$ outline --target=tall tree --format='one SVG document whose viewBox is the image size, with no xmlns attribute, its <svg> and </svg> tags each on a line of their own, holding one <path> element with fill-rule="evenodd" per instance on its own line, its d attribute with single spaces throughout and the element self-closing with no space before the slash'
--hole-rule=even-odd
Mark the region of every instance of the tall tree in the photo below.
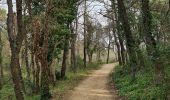
<svg viewBox="0 0 170 100">
<path fill-rule="evenodd" d="M 96 45 L 95 41 L 96 43 L 94 36 L 95 38 L 94 34 L 95 30 L 95 27 L 90 19 L 87 17 L 86 20 L 86 31 L 87 29 L 86 34 L 86 39 L 87 37 L 86 42 L 86 48 L 87 52 L 86 50 L 89 60 L 90 64 L 92 61 L 93 54 L 96 49 Z"/>
<path fill-rule="evenodd" d="M 153 63 L 155 68 L 154 67 L 155 71 L 155 83 L 157 84 L 161 84 L 164 80 L 164 66 L 160 59 L 160 54 L 157 47 L 157 43 L 156 42 L 159 42 L 159 38 L 158 37 L 158 41 L 156 41 L 154 35 L 152 31 L 153 30 L 152 23 L 152 18 L 150 10 L 149 3 L 150 3 L 149 0 L 142 0 L 142 5 L 141 10 L 142 8 L 143 25 L 143 31 L 145 35 L 146 45 L 146 47 L 148 55 L 151 59 Z"/>
<path fill-rule="evenodd" d="M 66 68 L 67 64 L 66 60 L 67 61 L 69 50 L 69 35 L 67 33 L 65 36 L 64 46 L 63 59 L 61 73 L 61 77 L 64 78 L 65 76 Z M 69 26 L 68 25 L 68 27 L 69 27 Z"/>
<path fill-rule="evenodd" d="M 71 67 L 74 72 L 76 72 L 77 67 L 76 60 L 76 45 L 77 31 L 78 24 L 77 19 L 77 15 L 76 18 L 76 22 L 75 20 L 76 27 L 75 25 L 76 28 L 74 33 L 73 26 L 70 27 L 72 27 L 71 30 L 72 35 L 71 44 Z"/>
<path fill-rule="evenodd" d="M 86 65 L 87 61 L 86 62 L 87 49 L 86 50 L 87 46 L 87 39 L 86 30 L 86 26 L 87 12 L 87 2 L 88 1 L 84 0 L 84 66 L 86 69 Z"/>
<path fill-rule="evenodd" d="M 117 0 L 118 6 L 118 11 L 119 17 L 123 27 L 124 32 L 126 39 L 126 43 L 128 51 L 130 63 L 132 71 L 132 80 L 136 79 L 135 78 L 136 69 L 137 61 L 137 55 L 136 50 L 137 44 L 136 46 L 135 40 L 133 36 L 130 28 L 130 24 L 129 23 L 127 14 L 125 6 L 123 0 Z"/>
<path fill-rule="evenodd" d="M 2 88 L 3 84 L 3 67 L 2 63 L 3 59 L 2 54 L 3 45 L 2 40 L 2 35 L 4 27 L 4 25 L 6 21 L 5 22 L 6 18 L 6 11 L 4 9 L 0 9 L 0 14 L 1 12 L 0 19 L 0 90 Z"/>
<path fill-rule="evenodd" d="M 110 54 L 111 42 L 112 37 L 111 34 L 110 27 L 108 27 L 108 29 L 109 41 L 107 49 L 107 58 L 106 62 L 108 65 L 109 61 Z M 110 26 L 110 25 L 109 24 L 109 26 Z"/>
<path fill-rule="evenodd" d="M 49 69 L 50 71 L 48 64 L 48 55 L 49 41 L 49 37 L 51 32 L 50 25 L 49 20 L 50 22 L 50 12 L 52 5 L 52 0 L 45 0 L 46 5 L 45 12 L 44 21 L 45 19 L 43 28 L 42 31 L 43 29 L 41 36 L 42 44 L 40 43 L 41 52 L 40 56 L 41 70 L 41 100 L 49 100 L 50 96 L 51 97 L 50 93 L 49 84 Z"/>
<path fill-rule="evenodd" d="M 3 46 L 1 38 L 2 34 L 1 36 L 2 32 L 2 28 L 0 26 L 0 91 L 2 89 L 3 81 L 3 72 L 2 59 L 2 50 Z"/>
<path fill-rule="evenodd" d="M 151 23 L 152 25 L 151 20 L 151 16 L 149 4 L 149 0 L 142 0 L 142 10 L 143 24 L 143 31 L 145 35 L 146 44 L 148 55 L 153 57 L 153 55 L 155 51 L 156 46 L 156 42 L 154 38 L 154 36 L 152 32 L 152 28 Z"/>
<path fill-rule="evenodd" d="M 22 0 L 16 0 L 17 8 L 17 22 L 18 34 L 15 34 L 13 30 L 14 30 L 14 23 L 13 25 L 14 19 L 13 21 L 14 17 L 13 8 L 12 0 L 7 0 L 8 8 L 8 12 L 7 27 L 9 39 L 11 51 L 11 65 L 10 63 L 12 77 L 14 85 L 14 90 L 16 95 L 16 99 L 19 100 L 24 100 L 24 97 L 22 91 L 22 81 L 21 70 L 19 60 L 19 55 L 21 47 L 22 42 L 24 37 L 24 35 L 22 31 Z"/>
<path fill-rule="evenodd" d="M 124 40 L 124 36 L 122 31 L 122 27 L 121 24 L 120 19 L 117 13 L 118 13 L 118 9 L 116 4 L 116 0 L 112 0 L 112 9 L 113 13 L 112 17 L 113 25 L 113 32 L 116 32 L 114 33 L 115 37 L 115 42 L 117 39 L 116 45 L 118 49 L 118 55 L 119 63 L 120 65 L 125 64 L 126 57 L 125 54 L 125 49 Z M 117 32 L 117 36 L 116 34 Z"/>
<path fill-rule="evenodd" d="M 40 42 L 41 34 L 41 30 L 40 32 L 41 28 L 41 26 L 40 19 L 38 18 L 36 18 L 33 20 L 34 24 L 33 22 L 33 27 L 34 31 L 33 29 L 34 35 L 33 44 L 32 53 L 31 58 L 32 56 L 32 61 L 33 65 L 32 63 L 33 77 L 33 82 L 35 85 L 35 92 L 38 93 L 40 89 L 40 85 L 39 87 L 40 84 L 39 81 L 40 83 L 39 79 L 40 73 L 40 69 L 41 65 L 39 63 L 40 61 L 39 56 L 41 51 L 39 45 L 39 44 L 41 41 Z M 34 58 L 35 60 L 36 65 L 36 69 L 35 71 L 34 64 Z"/>
</svg>

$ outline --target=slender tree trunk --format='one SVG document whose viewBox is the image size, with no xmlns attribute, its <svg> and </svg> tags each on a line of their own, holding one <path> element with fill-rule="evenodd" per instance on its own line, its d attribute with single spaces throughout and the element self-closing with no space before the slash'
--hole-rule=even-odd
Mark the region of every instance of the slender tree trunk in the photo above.
<svg viewBox="0 0 170 100">
<path fill-rule="evenodd" d="M 93 60 L 92 56 L 93 58 L 93 53 L 91 51 L 89 54 L 88 52 L 89 63 L 92 63 L 92 58 Z"/>
<path fill-rule="evenodd" d="M 22 79 L 20 66 L 19 59 L 19 54 L 24 35 L 22 32 L 22 0 L 16 0 L 17 10 L 17 19 L 18 29 L 18 33 L 16 36 L 15 34 L 13 30 L 14 30 L 13 17 L 14 19 L 13 13 L 12 0 L 7 0 L 8 8 L 8 13 L 7 26 L 9 39 L 11 50 L 11 65 L 10 63 L 12 77 L 14 86 L 14 89 L 16 97 L 17 100 L 24 100 L 24 97 L 22 91 L 23 89 L 24 91 L 23 86 L 24 86 L 23 83 Z"/>
<path fill-rule="evenodd" d="M 126 37 L 127 47 L 130 61 L 132 72 L 131 70 L 132 74 L 132 80 L 136 79 L 135 78 L 136 71 L 137 61 L 137 55 L 136 50 L 137 44 L 136 46 L 135 40 L 133 36 L 130 28 L 130 24 L 129 23 L 127 14 L 126 9 L 124 5 L 124 4 L 123 0 L 117 0 L 118 4 L 118 12 L 120 20 L 121 20 L 124 31 L 124 33 Z"/>
<path fill-rule="evenodd" d="M 97 62 L 101 62 L 101 50 L 98 50 L 97 54 L 96 58 L 97 56 Z"/>
<path fill-rule="evenodd" d="M 0 91 L 2 89 L 3 83 L 3 71 L 2 58 L 2 52 L 3 46 L 1 38 L 1 28 L 0 30 Z"/>
<path fill-rule="evenodd" d="M 67 67 L 66 61 L 67 63 L 67 58 L 69 49 L 68 48 L 69 44 L 69 40 L 67 39 L 69 39 L 67 35 L 66 34 L 65 39 L 64 49 L 63 56 L 62 66 L 61 73 L 61 78 L 64 78 L 65 77 L 66 67 L 67 69 L 66 65 Z"/>
<path fill-rule="evenodd" d="M 39 100 L 49 100 L 50 96 L 51 97 L 49 85 L 50 81 L 49 83 L 49 73 L 50 69 L 48 65 L 48 55 L 49 43 L 49 39 L 48 41 L 50 34 L 50 26 L 49 28 L 50 24 L 49 22 L 50 18 L 50 14 L 51 6 L 53 6 L 52 4 L 52 0 L 45 0 L 47 5 L 45 11 L 45 18 L 42 37 L 43 39 L 42 38 L 43 42 L 42 40 L 43 43 L 42 48 L 43 49 L 39 50 L 44 52 L 41 52 L 40 60 L 42 61 L 40 61 L 41 65 L 41 99 Z"/>
<path fill-rule="evenodd" d="M 123 41 L 122 37 L 123 39 L 122 33 L 120 27 L 121 27 L 120 24 L 120 20 L 119 22 L 120 18 L 118 16 L 117 12 L 118 8 L 117 10 L 115 3 L 116 5 L 115 0 L 112 1 L 112 6 L 114 10 L 114 15 L 113 20 L 116 24 L 117 35 L 118 39 L 116 43 L 117 47 L 118 49 L 119 47 L 118 51 L 118 55 L 119 63 L 121 64 L 125 64 L 125 58 L 126 60 L 125 55 L 125 50 L 123 42 Z M 114 21 L 115 20 L 117 21 Z M 116 34 L 115 35 L 116 37 Z"/>
<path fill-rule="evenodd" d="M 117 39 L 115 30 L 112 31 L 115 33 L 113 33 L 115 40 L 116 45 L 118 52 L 117 50 L 118 54 L 118 60 L 120 65 L 122 65 L 121 52 L 119 43 Z"/>
<path fill-rule="evenodd" d="M 17 24 L 18 34 L 16 36 L 16 44 L 14 44 L 14 49 L 15 47 L 17 51 L 18 48 L 18 56 L 21 49 L 22 43 L 26 35 L 24 31 L 23 33 L 23 21 L 22 17 L 23 19 L 22 15 L 23 17 L 22 13 L 22 9 L 23 11 L 22 6 L 22 0 L 16 0 L 17 15 Z M 18 64 L 19 66 L 18 70 L 19 68 L 19 74 L 22 88 L 24 93 L 26 93 L 24 82 L 22 76 L 21 68 L 20 67 L 20 63 Z"/>
<path fill-rule="evenodd" d="M 151 21 L 151 17 L 149 4 L 149 0 L 142 0 L 142 9 L 143 23 L 143 32 L 145 33 L 146 37 L 145 36 L 146 40 L 146 44 L 147 50 L 149 56 L 154 56 L 154 54 L 156 46 L 156 42 L 153 36 L 153 34 L 151 30 L 152 30 Z"/>
<path fill-rule="evenodd" d="M 36 65 L 36 70 L 35 74 L 36 78 L 35 79 L 36 93 L 38 93 L 40 90 L 40 79 L 39 81 L 40 73 L 40 65 L 39 61 L 37 57 L 37 54 L 34 55 L 36 55 L 35 59 Z"/>
<path fill-rule="evenodd" d="M 76 73 L 76 67 L 77 69 L 76 62 L 76 47 L 75 46 L 77 34 L 75 33 L 74 35 L 73 29 L 72 27 L 71 31 L 72 29 L 72 35 L 73 33 L 71 44 L 71 67 L 74 73 L 75 71 Z M 77 23 L 77 22 L 76 21 L 76 23 Z M 77 27 L 77 26 L 76 25 L 76 27 Z"/>
<path fill-rule="evenodd" d="M 110 28 L 109 31 L 109 41 L 107 54 L 107 60 L 106 62 L 108 65 L 109 61 L 110 51 L 111 41 L 111 37 Z"/>
<path fill-rule="evenodd" d="M 75 46 L 75 40 L 73 40 L 71 51 L 71 66 L 73 67 L 71 67 L 74 72 L 76 72 L 76 58 L 75 49 L 76 51 Z"/>
<path fill-rule="evenodd" d="M 126 62 L 125 49 L 123 42 L 123 40 L 121 36 L 119 35 L 118 37 L 120 45 L 121 51 L 122 64 L 125 64 Z M 120 33 L 121 32 L 117 33 L 120 34 Z"/>
<path fill-rule="evenodd" d="M 25 38 L 25 47 L 24 56 L 26 68 L 28 81 L 29 79 L 30 81 L 30 68 L 28 58 L 28 44 L 27 35 Z M 26 27 L 24 25 L 24 29 L 26 32 Z"/>
<path fill-rule="evenodd" d="M 107 64 L 109 63 L 110 53 L 110 42 L 109 44 L 107 54 L 107 62 L 106 60 Z"/>
<path fill-rule="evenodd" d="M 19 72 L 19 70 L 22 70 L 18 67 L 20 66 L 19 63 L 19 53 L 16 53 L 14 49 L 12 49 L 11 64 L 10 63 L 11 68 L 11 72 L 13 77 L 12 77 L 14 85 L 14 89 L 17 100 L 24 100 L 24 98 L 22 90 L 21 80 Z"/>
<path fill-rule="evenodd" d="M 34 90 L 36 82 L 36 78 L 35 65 L 34 54 L 32 49 L 31 51 L 31 64 L 32 72 L 32 76 L 33 88 L 33 92 L 35 92 L 35 88 Z"/>
<path fill-rule="evenodd" d="M 87 63 L 86 59 L 87 51 L 87 39 L 86 28 L 87 26 L 86 25 L 87 13 L 86 15 L 87 11 L 86 13 L 87 9 L 86 0 L 83 1 L 85 1 L 84 8 L 84 68 L 86 68 L 86 63 Z"/>
</svg>

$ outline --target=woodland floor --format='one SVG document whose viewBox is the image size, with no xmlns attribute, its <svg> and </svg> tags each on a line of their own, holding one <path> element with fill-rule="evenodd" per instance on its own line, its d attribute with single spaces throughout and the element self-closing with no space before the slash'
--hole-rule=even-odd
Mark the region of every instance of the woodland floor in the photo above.
<svg viewBox="0 0 170 100">
<path fill-rule="evenodd" d="M 72 90 L 69 91 L 68 94 L 66 94 L 62 100 L 120 100 L 119 95 L 118 97 L 118 92 L 117 90 L 113 88 L 111 90 L 111 88 L 108 84 L 110 80 L 109 77 L 109 73 L 110 75 L 111 71 L 113 71 L 116 65 L 116 63 L 111 63 L 113 64 L 107 64 L 103 65 L 100 69 L 93 71 L 86 79 L 81 82 L 80 83 L 79 85 Z M 55 100 L 54 98 L 53 100 Z"/>
</svg>

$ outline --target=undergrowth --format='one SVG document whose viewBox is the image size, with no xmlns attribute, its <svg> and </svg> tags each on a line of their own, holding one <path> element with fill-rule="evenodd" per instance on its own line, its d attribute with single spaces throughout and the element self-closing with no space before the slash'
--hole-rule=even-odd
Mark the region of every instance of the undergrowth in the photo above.
<svg viewBox="0 0 170 100">
<path fill-rule="evenodd" d="M 64 79 L 60 79 L 56 82 L 55 86 L 50 86 L 51 90 L 50 88 L 51 91 L 50 91 L 54 97 L 58 100 L 63 97 L 65 93 L 69 90 L 73 89 L 77 84 L 89 74 L 90 74 L 91 70 L 99 69 L 101 64 L 97 63 L 93 63 L 87 64 L 87 68 L 83 68 L 83 63 L 81 59 L 78 64 L 79 68 L 78 66 L 77 71 L 76 73 L 71 72 L 73 71 L 68 70 L 66 73 L 66 77 Z M 16 100 L 15 97 L 14 90 L 12 84 L 11 79 L 3 79 L 6 80 L 10 80 L 4 84 L 2 89 L 0 91 L 0 100 Z M 29 95 L 25 95 L 25 100 L 40 100 L 40 95 L 34 95 L 35 94 L 28 96 Z M 24 78 L 25 84 L 26 87 L 28 86 L 29 81 L 28 83 Z M 25 91 L 30 91 L 32 90 L 28 90 L 28 88 L 25 89 L 27 90 Z"/>
<path fill-rule="evenodd" d="M 119 95 L 128 98 L 130 100 L 167 100 L 166 95 L 167 91 L 166 88 L 167 88 L 166 84 L 156 85 L 154 83 L 154 77 L 153 70 L 150 70 L 152 69 L 138 71 L 136 75 L 136 80 L 132 82 L 131 79 L 131 74 L 125 71 L 123 66 L 117 66 L 114 73 L 113 74 L 113 80 L 115 84 L 115 85 L 119 91 Z"/>
</svg>

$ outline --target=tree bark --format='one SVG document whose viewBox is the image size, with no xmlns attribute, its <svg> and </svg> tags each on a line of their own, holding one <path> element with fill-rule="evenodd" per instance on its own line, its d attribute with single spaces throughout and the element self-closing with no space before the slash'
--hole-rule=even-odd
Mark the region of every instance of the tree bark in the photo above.
<svg viewBox="0 0 170 100">
<path fill-rule="evenodd" d="M 3 46 L 1 36 L 1 28 L 0 30 L 0 91 L 2 89 L 3 85 L 3 71 L 2 58 L 2 52 Z"/>
<path fill-rule="evenodd" d="M 155 70 L 155 83 L 158 84 L 162 84 L 162 83 L 164 80 L 164 67 L 160 59 L 160 56 L 156 47 L 157 43 L 156 45 L 156 40 L 154 39 L 154 35 L 152 31 L 152 22 L 151 18 L 152 19 L 150 11 L 149 2 L 149 0 L 142 0 L 142 9 L 143 25 L 143 33 L 144 31 L 146 38 L 145 36 L 147 50 L 148 54 L 149 58 L 150 57 L 154 64 Z"/>
<path fill-rule="evenodd" d="M 125 62 L 125 58 L 126 60 L 125 55 L 125 50 L 123 42 L 123 38 L 121 30 L 120 26 L 121 28 L 120 23 L 120 18 L 118 17 L 117 10 L 118 10 L 115 4 L 116 4 L 115 1 L 115 0 L 112 1 L 112 6 L 114 10 L 114 14 L 113 21 L 115 20 L 117 33 L 118 40 L 116 40 L 120 42 L 116 42 L 116 43 L 118 50 L 118 56 L 119 62 L 122 66 L 122 63 L 124 66 Z M 116 33 L 115 36 L 116 38 Z"/>
<path fill-rule="evenodd" d="M 116 45 L 118 52 L 117 50 L 118 54 L 118 60 L 120 65 L 122 65 L 121 52 L 120 46 L 116 35 L 116 31 L 114 30 L 113 29 L 113 33 L 115 40 Z"/>
<path fill-rule="evenodd" d="M 109 31 L 109 42 L 107 52 L 107 60 L 106 62 L 108 65 L 109 61 L 110 51 L 111 41 L 111 37 L 110 28 Z"/>
<path fill-rule="evenodd" d="M 33 92 L 35 92 L 35 88 L 34 90 L 36 82 L 34 81 L 36 81 L 36 77 L 35 66 L 35 62 L 34 58 L 35 58 L 33 51 L 33 49 L 32 47 L 31 54 L 31 64 L 32 72 L 32 76 L 33 88 Z"/>
<path fill-rule="evenodd" d="M 14 87 L 14 89 L 16 97 L 17 100 L 24 100 L 24 98 L 22 90 L 24 85 L 23 86 L 23 81 L 22 79 L 20 66 L 19 59 L 19 54 L 21 47 L 22 42 L 24 37 L 23 36 L 24 34 L 22 32 L 22 0 L 16 0 L 17 8 L 17 19 L 18 29 L 18 33 L 16 36 L 15 34 L 13 30 L 14 30 L 13 17 L 14 19 L 13 13 L 12 0 L 7 0 L 8 8 L 8 12 L 7 27 L 9 39 L 11 51 L 11 64 L 10 62 L 11 71 Z"/>
<path fill-rule="evenodd" d="M 68 54 L 69 48 L 68 50 L 69 42 L 68 38 L 69 40 L 69 38 L 66 34 L 65 39 L 64 49 L 63 56 L 62 66 L 61 73 L 61 78 L 64 78 L 65 76 L 66 69 L 67 67 L 67 63 L 66 65 L 67 61 L 66 63 Z"/>
<path fill-rule="evenodd" d="M 12 77 L 14 85 L 14 89 L 16 97 L 17 100 L 24 100 L 24 98 L 22 90 L 22 85 L 21 78 L 19 72 L 19 70 L 22 70 L 18 67 L 20 66 L 19 63 L 19 53 L 16 53 L 15 50 L 11 49 L 12 50 L 11 54 L 12 52 L 11 61 L 11 65 L 10 63 L 11 69 L 11 73 L 13 77 Z"/>
<path fill-rule="evenodd" d="M 89 52 L 91 53 L 88 53 L 89 63 L 92 63 L 93 56 L 93 52 Z"/>
<path fill-rule="evenodd" d="M 77 36 L 73 36 L 72 44 L 71 49 L 71 67 L 74 73 L 75 71 L 76 73 L 76 67 L 77 69 L 76 62 L 76 54 L 75 50 L 76 52 L 75 45 L 76 38 L 75 37 Z"/>
<path fill-rule="evenodd" d="M 145 33 L 145 37 L 147 50 L 149 56 L 153 57 L 154 55 L 155 50 L 156 46 L 156 42 L 153 36 L 151 22 L 151 17 L 149 4 L 149 0 L 142 0 L 142 10 L 143 24 L 143 32 Z"/>
<path fill-rule="evenodd" d="M 25 41 L 25 45 L 24 58 L 26 67 L 27 77 L 30 82 L 30 68 L 28 58 L 28 42 L 27 38 L 28 38 L 26 34 Z M 25 33 L 27 34 L 26 27 L 26 23 L 24 22 L 25 25 L 24 28 Z"/>
<path fill-rule="evenodd" d="M 127 46 L 129 57 L 130 62 L 132 71 L 131 70 L 132 74 L 132 80 L 136 79 L 135 78 L 136 71 L 137 59 L 137 55 L 136 50 L 137 44 L 136 46 L 135 40 L 133 36 L 130 28 L 130 24 L 129 23 L 127 14 L 126 9 L 124 5 L 124 4 L 123 0 L 117 0 L 118 4 L 118 12 L 120 20 L 121 20 L 124 31 L 124 32 L 126 39 Z"/>
<path fill-rule="evenodd" d="M 38 56 L 39 55 L 35 54 L 35 59 L 36 65 L 35 78 L 35 88 L 36 86 L 35 90 L 37 90 L 34 92 L 38 93 L 40 90 L 40 79 L 39 81 L 40 73 L 40 66 L 41 66 L 39 62 L 39 59 L 37 58 Z"/>
<path fill-rule="evenodd" d="M 84 68 L 86 68 L 86 63 L 87 63 L 86 59 L 87 51 L 87 37 L 86 30 L 87 32 L 86 28 L 87 26 L 86 25 L 87 13 L 86 15 L 87 11 L 86 13 L 87 9 L 86 0 L 84 0 L 84 4 L 85 2 L 84 7 Z"/>
<path fill-rule="evenodd" d="M 47 5 L 45 11 L 45 18 L 43 30 L 43 34 L 41 34 L 42 36 L 43 44 L 40 51 L 41 51 L 40 59 L 41 67 L 41 96 L 40 100 L 49 100 L 50 96 L 51 97 L 49 85 L 50 81 L 49 83 L 49 75 L 50 67 L 48 65 L 48 55 L 49 43 L 49 39 L 48 41 L 50 34 L 50 26 L 49 28 L 50 24 L 49 22 L 50 18 L 50 12 L 52 4 L 52 0 L 45 0 L 45 1 Z"/>
<path fill-rule="evenodd" d="M 120 45 L 121 50 L 121 54 L 122 64 L 125 65 L 126 63 L 126 59 L 127 57 L 125 55 L 125 49 L 124 45 L 123 40 L 122 38 L 124 38 L 120 35 L 118 37 Z M 118 33 L 118 34 L 121 34 L 120 29 Z"/>
<path fill-rule="evenodd" d="M 16 52 L 18 51 L 18 56 L 21 49 L 22 43 L 26 35 L 24 31 L 23 33 L 23 22 L 22 17 L 23 19 L 22 14 L 22 0 L 16 0 L 17 15 L 17 26 L 18 32 L 16 36 L 16 47 L 14 45 L 14 48 L 16 48 Z M 20 63 L 18 63 L 18 68 L 19 66 L 18 70 L 19 68 L 18 72 L 19 70 L 19 75 L 21 83 L 21 86 L 24 93 L 26 93 L 24 82 L 22 76 L 21 68 L 20 67 Z M 19 58 L 18 59 L 19 61 Z"/>
</svg>

